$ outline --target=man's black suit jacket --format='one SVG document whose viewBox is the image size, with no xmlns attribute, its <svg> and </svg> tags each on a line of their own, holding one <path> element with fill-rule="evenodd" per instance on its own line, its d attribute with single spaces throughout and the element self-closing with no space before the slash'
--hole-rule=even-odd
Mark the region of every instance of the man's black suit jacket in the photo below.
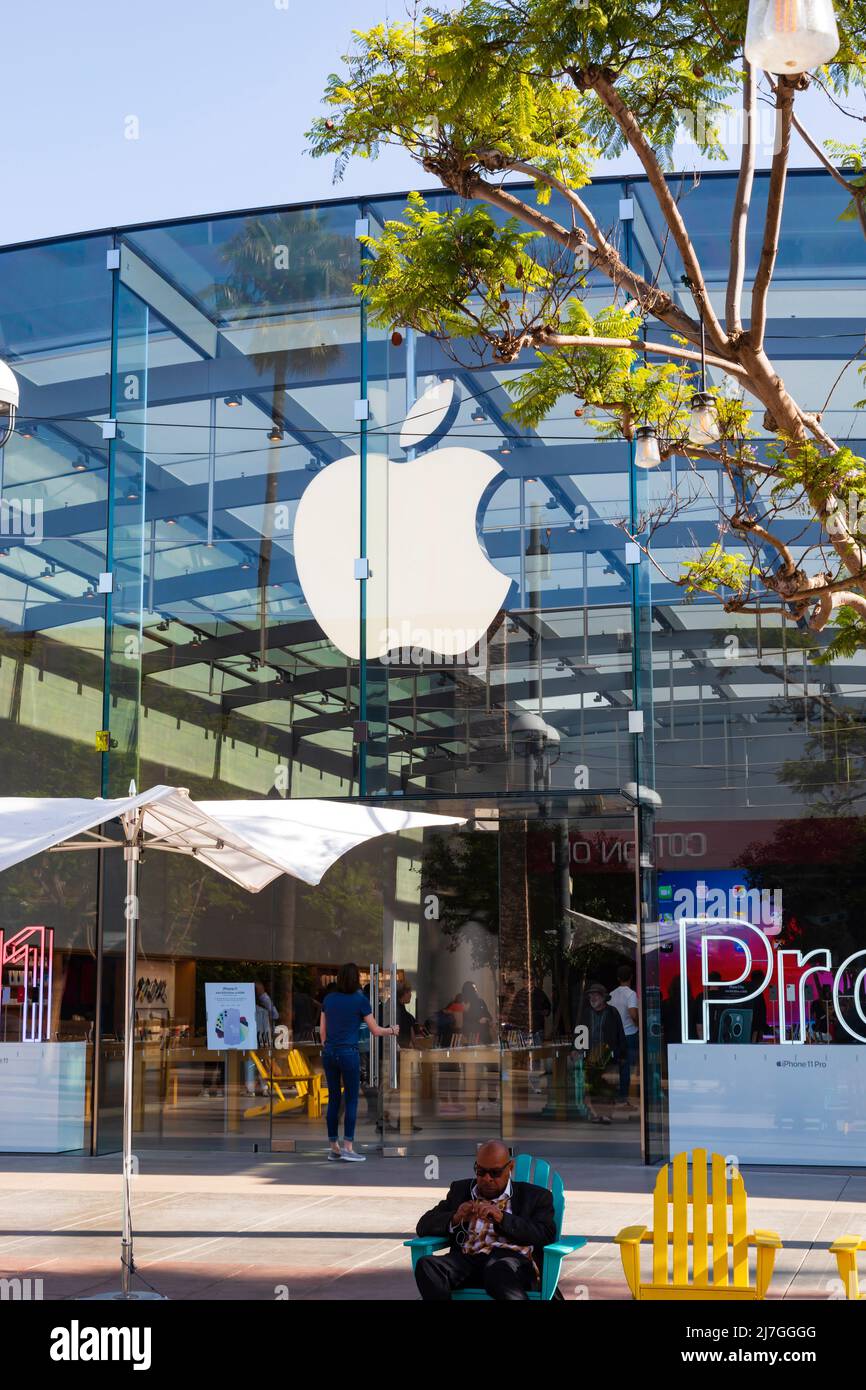
<svg viewBox="0 0 866 1390">
<path fill-rule="evenodd" d="M 535 1264 L 540 1272 L 542 1266 L 544 1245 L 556 1242 L 556 1226 L 552 1195 L 550 1191 L 534 1184 L 512 1181 L 511 1213 L 504 1215 L 498 1229 L 504 1239 L 516 1245 L 533 1246 Z M 455 1210 L 463 1203 L 470 1200 L 474 1179 L 466 1179 L 452 1183 L 447 1196 L 419 1219 L 416 1230 L 417 1236 L 439 1236 L 449 1238 L 451 1251 L 462 1249 L 455 1232 L 448 1231 Z"/>
</svg>

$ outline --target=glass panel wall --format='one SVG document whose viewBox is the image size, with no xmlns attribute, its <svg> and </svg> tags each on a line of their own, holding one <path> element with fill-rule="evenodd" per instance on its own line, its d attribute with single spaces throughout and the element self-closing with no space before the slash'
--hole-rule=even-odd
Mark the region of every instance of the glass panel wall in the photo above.
<svg viewBox="0 0 866 1390">
<path fill-rule="evenodd" d="M 358 667 L 334 646 L 312 613 L 299 577 L 295 521 L 300 498 L 317 483 L 319 473 L 353 447 L 360 358 L 358 305 L 351 288 L 359 267 L 353 204 L 131 231 L 122 238 L 121 281 L 147 308 L 146 375 L 146 492 L 142 539 L 143 623 L 141 753 L 146 780 L 178 782 L 218 796 L 230 787 L 247 795 L 349 795 L 358 790 L 353 730 L 358 704 Z M 330 518 L 310 493 L 306 529 L 314 543 L 313 569 L 328 560 Z M 310 573 L 306 587 L 316 594 L 329 577 Z M 348 556 L 348 600 L 357 597 Z"/>
<path fill-rule="evenodd" d="M 638 478 L 626 445 L 602 441 L 567 401 L 532 432 L 508 420 L 509 387 L 523 370 L 447 354 L 439 342 L 365 324 L 355 293 L 364 219 L 373 233 L 405 203 L 379 198 L 178 223 L 0 251 L 0 350 L 22 385 L 20 422 L 0 461 L 0 770 L 7 795 L 94 795 L 167 781 L 213 797 L 373 796 L 416 805 L 462 805 L 470 828 L 444 836 L 406 837 L 349 858 L 320 894 L 288 883 L 250 900 L 182 863 L 147 864 L 139 972 L 138 1126 L 142 1142 L 245 1145 L 320 1140 L 322 1093 L 315 1028 L 320 997 L 343 959 L 357 955 L 375 1009 L 404 1023 L 399 1048 L 367 1048 L 363 1127 L 370 1142 L 468 1144 L 482 1122 L 522 1142 L 581 1132 L 610 1147 L 638 1142 L 616 1067 L 577 1060 L 574 1039 L 592 983 L 619 990 L 618 968 L 634 968 L 648 1155 L 661 1158 L 689 1125 L 738 1156 L 733 1036 L 765 1056 L 773 1090 L 797 1070 L 774 1066 L 780 1048 L 825 1048 L 830 1099 L 793 1114 L 788 1091 L 775 1092 L 772 1127 L 742 1120 L 761 1154 L 790 1134 L 790 1154 L 860 1154 L 861 926 L 864 658 L 815 665 L 824 641 L 765 614 L 736 619 L 704 600 L 685 606 L 672 577 L 685 550 L 718 538 L 719 472 L 680 461 Z M 4 913 L 3 1041 L 23 1047 L 20 990 L 50 976 L 45 1043 L 82 1041 L 103 1059 L 83 1091 L 85 1137 L 96 1120 L 102 1149 L 118 1142 L 123 884 L 113 852 L 24 865 L 0 885 Z M 856 225 L 834 220 L 818 249 L 804 206 L 843 197 L 819 174 L 793 175 L 767 337 L 793 394 L 826 413 L 834 432 L 862 453 L 858 375 L 841 370 L 862 338 L 866 249 Z M 597 217 L 631 262 L 676 297 L 686 294 L 644 185 L 613 180 L 586 191 Z M 681 194 L 715 294 L 725 280 L 731 180 L 711 175 Z M 208 1047 L 205 985 L 252 985 L 255 1043 L 229 1063 Z M 623 527 L 674 494 L 683 510 L 653 537 L 658 570 L 627 565 Z M 438 602 L 459 590 L 448 622 L 420 595 L 400 601 L 422 558 Z M 472 644 L 443 634 L 469 596 L 482 615 Z M 725 937 L 702 964 L 699 942 L 722 913 Z M 811 539 L 802 517 L 781 526 L 796 551 Z M 589 308 L 603 305 L 606 287 L 589 280 Z M 361 593 L 375 645 L 361 644 Z M 713 1072 L 710 1092 L 695 1083 L 698 1061 Z M 632 222 L 619 223 L 621 196 L 634 198 Z M 644 735 L 629 732 L 630 711 L 644 712 Z M 366 550 L 368 579 L 353 569 Z"/>
<path fill-rule="evenodd" d="M 107 238 L 89 237 L 0 252 L 0 355 L 15 371 L 21 395 L 17 427 L 0 455 L 0 787 L 6 796 L 97 796 L 103 786 L 96 733 L 104 727 L 104 659 L 105 601 L 97 578 L 106 568 L 107 448 L 100 423 L 110 412 L 112 313 L 112 278 L 106 267 Z M 42 855 L 0 877 L 0 1143 L 6 1150 L 47 1152 L 89 1150 L 95 1109 L 93 1054 L 98 1045 L 99 990 L 97 908 L 97 855 Z"/>
</svg>

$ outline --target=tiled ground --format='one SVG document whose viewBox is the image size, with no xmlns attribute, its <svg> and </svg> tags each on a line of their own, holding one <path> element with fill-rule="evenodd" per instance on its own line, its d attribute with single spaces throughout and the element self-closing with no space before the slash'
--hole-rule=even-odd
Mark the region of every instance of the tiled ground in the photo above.
<svg viewBox="0 0 866 1390">
<path fill-rule="evenodd" d="M 133 1186 L 137 1261 L 144 1282 L 175 1299 L 300 1299 L 395 1300 L 416 1298 L 408 1253 L 401 1244 L 423 1210 L 434 1203 L 452 1178 L 466 1175 L 466 1159 L 443 1159 L 438 1181 L 426 1181 L 421 1160 L 377 1159 L 353 1167 L 329 1164 L 323 1159 L 162 1154 L 143 1157 Z M 63 1299 L 118 1285 L 119 1182 L 118 1159 L 20 1158 L 0 1157 L 0 1277 L 42 1278 L 45 1299 Z M 827 1246 L 840 1233 L 866 1233 L 866 1173 L 834 1170 L 755 1169 L 744 1173 L 750 1197 L 750 1227 L 776 1229 L 784 1240 L 771 1290 L 774 1298 L 809 1299 L 839 1297 L 840 1287 Z M 623 1225 L 650 1223 L 650 1196 L 656 1173 L 639 1165 L 585 1162 L 559 1164 L 568 1191 L 564 1233 L 588 1236 L 588 1245 L 569 1265 L 562 1285 L 567 1298 L 620 1299 L 628 1297 L 613 1236 Z"/>
</svg>

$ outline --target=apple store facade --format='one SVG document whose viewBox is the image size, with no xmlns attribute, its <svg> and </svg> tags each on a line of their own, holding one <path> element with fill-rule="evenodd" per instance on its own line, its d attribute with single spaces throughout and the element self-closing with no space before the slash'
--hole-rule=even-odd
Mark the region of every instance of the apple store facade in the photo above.
<svg viewBox="0 0 866 1390">
<path fill-rule="evenodd" d="M 404 197 L 370 197 L 113 230 L 0 249 L 0 351 L 22 388 L 17 428 L 0 456 L 0 770 L 4 796 L 116 795 L 166 782 L 204 798 L 356 798 L 461 816 L 459 827 L 389 836 L 348 853 L 314 889 L 287 878 L 252 897 L 181 857 L 157 855 L 145 867 L 136 999 L 135 1147 L 319 1155 L 325 1143 L 318 1004 L 344 961 L 357 961 L 373 1010 L 401 1027 L 399 1040 L 363 1040 L 359 1142 L 372 1157 L 467 1152 L 493 1133 L 535 1153 L 653 1161 L 700 1142 L 750 1163 L 866 1166 L 866 670 L 864 655 L 816 665 L 825 641 L 767 614 L 728 616 L 712 600 L 689 602 L 669 579 L 685 549 L 715 541 L 728 483 L 711 464 L 694 473 L 680 460 L 639 475 L 628 444 L 601 440 L 571 398 L 534 430 L 509 420 L 509 385 L 532 361 L 502 368 L 475 350 L 369 324 L 356 293 L 364 234 L 401 215 Z M 119 1148 L 124 934 L 122 866 L 108 854 L 41 856 L 0 878 L 0 1151 L 106 1153 Z M 862 452 L 856 357 L 866 319 L 866 243 L 837 186 L 819 172 L 792 175 L 767 337 L 792 394 L 818 410 L 839 378 L 824 422 Z M 634 266 L 676 296 L 685 293 L 650 192 L 641 180 L 610 179 L 587 191 L 594 213 Z M 717 173 L 681 190 L 711 290 L 724 297 L 734 179 Z M 214 1047 L 209 1015 L 228 985 L 248 989 L 257 1024 L 245 1047 Z M 658 569 L 635 556 L 622 529 L 675 491 L 683 506 L 653 540 Z M 781 525 L 792 547 L 807 544 L 809 519 Z M 755 227 L 767 183 L 757 179 Z"/>
</svg>

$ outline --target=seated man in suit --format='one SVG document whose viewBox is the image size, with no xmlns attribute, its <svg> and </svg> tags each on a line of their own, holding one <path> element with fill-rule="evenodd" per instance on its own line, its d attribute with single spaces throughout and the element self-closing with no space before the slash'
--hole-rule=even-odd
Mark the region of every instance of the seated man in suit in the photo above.
<svg viewBox="0 0 866 1390">
<path fill-rule="evenodd" d="M 463 1287 L 483 1288 L 493 1300 L 527 1300 L 527 1291 L 537 1288 L 544 1246 L 556 1240 L 556 1225 L 551 1192 L 533 1184 L 512 1181 L 513 1161 L 505 1144 L 495 1139 L 482 1145 L 477 1152 L 474 1178 L 453 1182 L 445 1199 L 419 1219 L 416 1235 L 450 1237 L 449 1253 L 419 1258 L 414 1273 L 423 1300 L 448 1301 L 453 1290 Z"/>
</svg>

